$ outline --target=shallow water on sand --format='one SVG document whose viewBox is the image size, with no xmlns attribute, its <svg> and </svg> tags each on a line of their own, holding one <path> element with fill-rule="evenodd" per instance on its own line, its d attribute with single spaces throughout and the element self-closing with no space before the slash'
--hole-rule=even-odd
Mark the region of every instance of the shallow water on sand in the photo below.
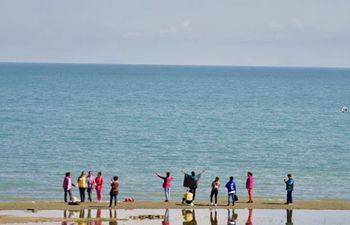
<svg viewBox="0 0 350 225">
<path fill-rule="evenodd" d="M 240 209 L 236 210 L 230 209 L 189 209 L 185 210 L 175 209 L 166 210 L 154 209 L 150 210 L 146 209 L 136 209 L 134 210 L 95 210 L 63 211 L 56 210 L 48 211 L 40 211 L 35 213 L 20 211 L 0 211 L 0 216 L 33 217 L 39 217 L 60 219 L 64 222 L 52 222 L 38 223 L 47 225 L 60 224 L 90 224 L 92 225 L 105 224 L 171 224 L 175 225 L 180 224 L 186 225 L 202 224 L 208 224 L 215 225 L 224 224 L 251 225 L 255 224 L 264 225 L 282 225 L 280 224 L 292 225 L 317 224 L 328 225 L 341 225 L 350 223 L 350 210 L 286 210 Z M 75 219 L 80 219 L 79 222 L 71 221 Z"/>
</svg>

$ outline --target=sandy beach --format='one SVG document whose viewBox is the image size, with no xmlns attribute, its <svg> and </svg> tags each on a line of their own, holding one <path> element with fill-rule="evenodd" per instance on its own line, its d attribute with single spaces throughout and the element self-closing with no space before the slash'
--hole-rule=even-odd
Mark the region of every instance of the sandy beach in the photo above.
<svg viewBox="0 0 350 225">
<path fill-rule="evenodd" d="M 243 202 L 238 202 L 234 207 L 230 206 L 230 208 L 241 209 L 247 208 L 262 209 L 301 209 L 324 210 L 350 210 L 350 201 L 328 200 L 297 201 L 294 205 L 285 205 L 284 201 L 274 200 L 261 200 L 258 200 L 251 204 Z M 25 210 L 29 209 L 40 210 L 62 210 L 93 209 L 109 209 L 107 202 L 99 203 L 91 202 L 93 203 L 85 203 L 75 206 L 71 206 L 61 202 L 2 202 L 0 205 L 0 210 Z M 184 206 L 178 201 L 173 201 L 169 202 L 150 202 L 118 203 L 116 209 L 163 209 L 167 208 L 172 209 L 178 209 L 187 208 L 190 206 Z M 198 201 L 193 208 L 210 208 L 208 202 Z M 228 208 L 225 202 L 219 202 L 217 208 Z"/>
</svg>

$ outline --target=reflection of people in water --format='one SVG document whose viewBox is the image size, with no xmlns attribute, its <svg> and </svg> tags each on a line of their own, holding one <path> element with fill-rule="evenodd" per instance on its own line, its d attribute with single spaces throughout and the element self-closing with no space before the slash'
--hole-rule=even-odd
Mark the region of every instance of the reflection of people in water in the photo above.
<svg viewBox="0 0 350 225">
<path fill-rule="evenodd" d="M 86 217 L 88 221 L 88 225 L 95 225 L 94 221 L 90 219 L 92 218 L 91 213 L 92 210 L 91 209 L 87 209 L 87 217 Z"/>
<path fill-rule="evenodd" d="M 74 214 L 74 212 L 69 210 L 65 210 L 63 212 L 63 216 L 66 220 L 66 218 L 71 218 Z M 75 223 L 73 222 L 69 223 L 66 221 L 62 221 L 61 225 L 72 225 Z M 67 211 L 68 211 L 68 215 L 67 216 Z"/>
<path fill-rule="evenodd" d="M 86 210 L 88 211 L 88 213 L 87 218 L 91 218 L 91 209 Z"/>
<path fill-rule="evenodd" d="M 74 217 L 74 212 L 70 210 L 68 210 L 64 210 L 64 218 L 72 218 L 73 215 Z M 67 215 L 67 211 L 68 211 L 68 217 Z"/>
<path fill-rule="evenodd" d="M 84 218 L 85 216 L 85 210 L 84 209 L 80 209 L 79 216 L 79 218 Z"/>
<path fill-rule="evenodd" d="M 98 225 L 102 225 L 101 214 L 102 213 L 101 209 L 97 209 L 96 214 L 96 223 L 94 224 Z"/>
<path fill-rule="evenodd" d="M 232 214 L 230 209 L 226 209 L 228 210 L 228 214 L 227 223 L 229 225 L 235 225 L 236 223 L 236 219 L 237 221 L 238 214 L 235 213 L 234 209 L 232 209 Z"/>
<path fill-rule="evenodd" d="M 112 209 L 109 210 L 109 214 L 110 220 L 109 225 L 116 225 L 118 224 L 117 219 L 117 211 L 115 210 L 114 209 L 112 213 Z"/>
<path fill-rule="evenodd" d="M 210 217 L 211 225 L 218 225 L 217 212 L 215 209 L 214 217 L 213 219 L 213 214 L 211 209 L 210 211 Z"/>
<path fill-rule="evenodd" d="M 87 225 L 87 220 L 85 218 L 85 210 L 83 209 L 81 209 L 79 213 L 79 218 L 82 219 L 78 221 L 78 225 Z"/>
<path fill-rule="evenodd" d="M 195 218 L 195 211 L 193 210 L 186 209 L 185 211 L 185 208 L 182 212 L 184 220 L 183 225 L 197 225 L 197 222 Z"/>
<path fill-rule="evenodd" d="M 162 221 L 162 225 L 170 225 L 169 214 L 169 209 L 166 209 L 164 216 L 164 220 Z"/>
<path fill-rule="evenodd" d="M 248 210 L 248 214 L 249 212 L 248 217 L 246 223 L 246 225 L 253 225 L 252 219 L 253 215 L 253 209 L 251 208 L 249 209 Z"/>
<path fill-rule="evenodd" d="M 293 225 L 292 217 L 293 211 L 292 209 L 287 209 L 286 212 L 287 216 L 287 220 L 286 225 Z"/>
</svg>

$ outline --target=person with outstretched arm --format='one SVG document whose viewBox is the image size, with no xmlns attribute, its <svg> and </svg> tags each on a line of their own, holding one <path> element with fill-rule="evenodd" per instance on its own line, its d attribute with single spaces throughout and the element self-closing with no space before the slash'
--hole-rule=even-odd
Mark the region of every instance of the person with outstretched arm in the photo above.
<svg viewBox="0 0 350 225">
<path fill-rule="evenodd" d="M 206 171 L 204 169 L 202 172 L 196 175 L 194 171 L 191 172 L 191 175 L 186 173 L 183 171 L 182 171 L 184 174 L 185 175 L 184 180 L 184 185 L 182 186 L 190 188 L 191 193 L 193 193 L 193 201 L 195 200 L 196 192 L 196 190 L 198 186 L 200 179 L 201 175 Z"/>
<path fill-rule="evenodd" d="M 161 176 L 158 172 L 154 173 L 160 178 L 163 179 L 163 184 L 162 186 L 164 190 L 165 196 L 165 202 L 168 202 L 170 199 L 170 195 L 171 181 L 174 179 L 172 178 L 174 177 L 170 176 L 170 172 L 167 172 L 165 177 Z"/>
</svg>

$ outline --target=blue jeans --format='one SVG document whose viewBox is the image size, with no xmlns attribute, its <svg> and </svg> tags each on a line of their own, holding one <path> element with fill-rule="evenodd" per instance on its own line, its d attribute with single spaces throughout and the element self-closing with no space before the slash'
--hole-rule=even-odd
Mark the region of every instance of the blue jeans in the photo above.
<svg viewBox="0 0 350 225">
<path fill-rule="evenodd" d="M 109 207 L 111 207 L 113 202 L 114 199 L 114 205 L 115 207 L 117 203 L 117 199 L 118 193 L 110 193 L 110 203 Z"/>
<path fill-rule="evenodd" d="M 71 190 L 65 189 L 64 190 L 64 201 L 67 202 L 67 193 L 69 196 L 70 201 L 72 201 L 72 197 Z"/>
<path fill-rule="evenodd" d="M 230 204 L 231 203 L 231 199 L 232 201 L 233 206 L 235 203 L 235 193 L 228 193 L 228 204 Z"/>
<path fill-rule="evenodd" d="M 293 203 L 292 192 L 292 190 L 287 190 L 287 203 Z"/>
<path fill-rule="evenodd" d="M 170 199 L 170 188 L 164 188 L 165 197 L 166 201 L 169 201 Z"/>
</svg>

